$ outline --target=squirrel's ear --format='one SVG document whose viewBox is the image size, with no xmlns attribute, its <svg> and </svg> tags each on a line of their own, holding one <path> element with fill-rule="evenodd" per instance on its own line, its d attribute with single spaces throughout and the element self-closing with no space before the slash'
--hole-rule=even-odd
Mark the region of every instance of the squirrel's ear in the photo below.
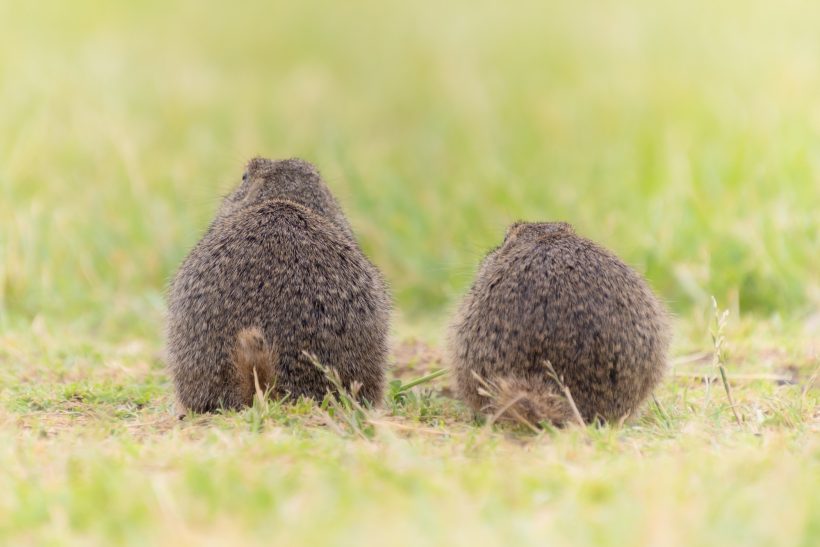
<svg viewBox="0 0 820 547">
<path fill-rule="evenodd" d="M 270 160 L 263 157 L 257 156 L 249 160 L 246 165 L 245 169 L 245 173 L 249 174 L 249 175 L 255 172 L 263 170 L 267 166 L 273 163 Z"/>
<path fill-rule="evenodd" d="M 521 221 L 517 221 L 510 225 L 507 229 L 505 233 L 504 242 L 510 241 L 516 238 L 518 234 L 522 228 L 527 223 Z"/>
</svg>

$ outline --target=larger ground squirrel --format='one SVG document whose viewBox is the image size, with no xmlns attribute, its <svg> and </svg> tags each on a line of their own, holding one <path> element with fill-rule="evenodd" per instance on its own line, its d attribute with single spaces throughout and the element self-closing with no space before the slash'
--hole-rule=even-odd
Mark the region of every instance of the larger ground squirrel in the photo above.
<svg viewBox="0 0 820 547">
<path fill-rule="evenodd" d="M 250 161 L 238 187 L 223 201 L 209 229 L 187 257 L 169 287 L 167 332 L 168 362 L 181 406 L 199 412 L 250 405 L 255 391 L 254 370 L 262 390 L 271 387 L 275 395 L 305 396 L 320 400 L 334 386 L 305 353 L 313 354 L 318 362 L 336 371 L 343 385 L 371 403 L 381 402 L 386 364 L 390 300 L 382 275 L 365 257 L 356 242 L 344 214 L 313 165 L 297 159 L 275 161 L 259 158 Z"/>
</svg>

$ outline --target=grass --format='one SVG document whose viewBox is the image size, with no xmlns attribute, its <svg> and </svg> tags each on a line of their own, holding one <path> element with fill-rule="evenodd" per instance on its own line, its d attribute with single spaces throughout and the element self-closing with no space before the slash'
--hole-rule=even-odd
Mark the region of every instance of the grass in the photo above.
<svg viewBox="0 0 820 547">
<path fill-rule="evenodd" d="M 295 3 L 143 2 L 126 4 L 48 1 L 0 4 L 0 543 L 58 544 L 231 543 L 344 544 L 669 544 L 814 545 L 820 538 L 820 454 L 817 374 L 820 331 L 820 110 L 817 105 L 820 4 L 791 0 L 776 3 L 612 1 L 594 2 L 411 2 Z M 367 254 L 384 270 L 396 299 L 394 346 L 388 401 L 377 410 L 302 401 L 261 401 L 243 412 L 176 419 L 162 354 L 163 295 L 167 280 L 206 225 L 220 198 L 240 177 L 244 160 L 255 154 L 304 157 L 318 164 L 341 200 Z M 443 325 L 484 252 L 499 241 L 508 222 L 518 219 L 567 219 L 583 234 L 604 243 L 645 274 L 677 315 L 671 372 L 641 415 L 619 427 L 532 431 L 508 425 L 481 425 L 453 398 L 441 353 Z M 730 315 L 714 316 L 711 295 Z"/>
<path fill-rule="evenodd" d="M 793 335 L 792 327 L 728 322 L 723 350 L 740 423 L 736 422 L 713 365 L 707 324 L 700 338 L 678 344 L 673 372 L 641 415 L 624 425 L 545 431 L 537 435 L 522 427 L 480 425 L 447 394 L 447 379 L 439 377 L 405 391 L 377 410 L 296 402 L 258 401 L 244 412 L 176 418 L 170 387 L 151 345 L 134 342 L 100 348 L 101 355 L 83 354 L 84 341 L 66 342 L 46 325 L 39 336 L 14 332 L 0 340 L 3 364 L 0 430 L 0 536 L 13 543 L 232 543 L 345 544 L 389 541 L 396 544 L 541 544 L 545 541 L 572 544 L 706 544 L 813 545 L 820 532 L 820 453 L 816 354 L 780 341 Z M 393 376 L 406 385 L 441 365 L 436 349 L 418 340 L 397 344 Z M 764 374 L 777 374 L 789 380 L 773 381 Z M 702 376 L 713 378 L 711 393 Z M 81 356 L 71 363 L 63 353 Z"/>
</svg>

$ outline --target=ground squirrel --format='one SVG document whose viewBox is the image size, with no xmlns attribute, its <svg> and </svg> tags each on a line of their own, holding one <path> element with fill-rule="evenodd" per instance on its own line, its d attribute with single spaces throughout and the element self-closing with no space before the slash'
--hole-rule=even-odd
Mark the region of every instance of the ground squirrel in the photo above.
<svg viewBox="0 0 820 547">
<path fill-rule="evenodd" d="M 239 408 L 252 402 L 255 386 L 254 372 L 262 390 L 272 388 L 274 395 L 306 396 L 320 401 L 332 385 L 304 352 L 337 372 L 343 385 L 374 405 L 381 401 L 386 365 L 390 299 L 382 274 L 367 260 L 357 244 L 343 212 L 312 164 L 296 159 L 277 161 L 257 158 L 250 161 L 238 187 L 224 199 L 209 229 L 183 262 L 169 289 L 167 337 L 169 366 L 182 407 L 202 413 L 220 408 Z"/>
<path fill-rule="evenodd" d="M 605 248 L 577 235 L 568 223 L 526 223 L 512 224 L 502 245 L 488 254 L 450 329 L 449 350 L 459 395 L 475 411 L 504 412 L 506 406 L 533 423 L 544 421 L 563 426 L 575 413 L 549 372 L 549 362 L 568 389 L 583 419 L 589 423 L 597 418 L 616 421 L 633 413 L 664 375 L 669 339 L 668 313 L 642 277 Z"/>
</svg>

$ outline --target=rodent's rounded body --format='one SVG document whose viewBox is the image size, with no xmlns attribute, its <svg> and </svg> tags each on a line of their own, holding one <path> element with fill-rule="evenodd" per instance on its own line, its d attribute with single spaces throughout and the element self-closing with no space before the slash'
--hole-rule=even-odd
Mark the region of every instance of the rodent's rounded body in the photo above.
<svg viewBox="0 0 820 547">
<path fill-rule="evenodd" d="M 181 405 L 198 413 L 223 408 L 237 408 L 250 403 L 253 366 L 268 379 L 275 395 L 304 396 L 319 400 L 334 387 L 303 352 L 313 354 L 318 362 L 336 371 L 344 387 L 358 391 L 358 396 L 378 404 L 382 393 L 386 363 L 390 303 L 384 280 L 347 233 L 337 223 L 300 204 L 288 200 L 267 198 L 230 209 L 230 214 L 220 215 L 186 259 L 169 289 L 168 360 Z M 260 347 L 249 357 L 236 354 L 255 342 Z M 249 331 L 258 341 L 242 340 Z M 238 364 L 248 362 L 249 370 Z"/>
<path fill-rule="evenodd" d="M 568 388 L 584 420 L 617 420 L 634 412 L 664 375 L 669 340 L 667 312 L 642 278 L 613 254 L 590 241 L 575 235 L 570 226 L 562 223 L 522 224 L 513 225 L 503 245 L 488 255 L 461 307 L 450 333 L 450 356 L 454 366 L 457 386 L 462 399 L 476 411 L 497 408 L 498 404 L 479 392 L 481 380 L 525 387 L 523 397 L 541 401 L 536 407 L 557 409 L 537 418 L 561 424 L 572 418 L 566 401 L 556 406 L 556 396 L 562 396 L 545 363 L 550 363 Z"/>
</svg>

